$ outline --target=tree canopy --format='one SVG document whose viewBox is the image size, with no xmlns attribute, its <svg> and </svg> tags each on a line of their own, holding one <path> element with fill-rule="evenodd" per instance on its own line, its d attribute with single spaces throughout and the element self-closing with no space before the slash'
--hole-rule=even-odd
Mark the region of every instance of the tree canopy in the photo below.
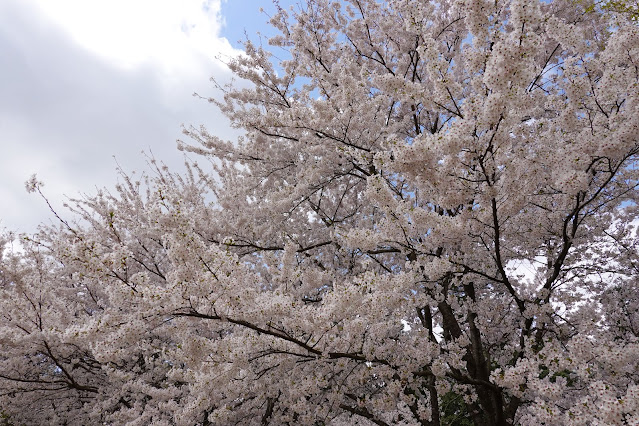
<svg viewBox="0 0 639 426">
<path fill-rule="evenodd" d="M 227 63 L 236 76 L 249 84 L 222 87 L 223 101 L 213 101 L 245 135 L 237 141 L 223 141 L 205 129 L 189 128 L 180 148 L 212 160 L 212 171 L 192 162 L 183 176 L 156 165 L 140 182 L 124 173 L 117 188 L 71 202 L 67 212 L 55 212 L 59 223 L 22 238 L 21 251 L 3 250 L 0 265 L 0 407 L 14 424 L 315 425 L 442 425 L 639 424 L 639 299 L 636 231 L 639 137 L 639 27 L 630 15 L 569 0 L 443 0 L 439 1 L 307 0 L 291 10 L 279 9 L 269 22 L 279 31 L 268 48 L 247 40 L 244 54 Z M 26 189 L 41 193 L 41 185 L 34 177 Z"/>
</svg>

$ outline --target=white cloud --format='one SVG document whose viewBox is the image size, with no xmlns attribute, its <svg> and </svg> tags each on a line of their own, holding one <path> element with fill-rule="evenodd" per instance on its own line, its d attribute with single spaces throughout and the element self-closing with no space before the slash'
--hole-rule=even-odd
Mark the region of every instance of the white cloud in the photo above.
<svg viewBox="0 0 639 426">
<path fill-rule="evenodd" d="M 45 204 L 24 191 L 24 182 L 33 172 L 46 183 L 44 190 L 56 208 L 60 208 L 66 195 L 74 197 L 80 192 L 93 193 L 96 187 L 111 186 L 117 179 L 114 157 L 128 171 L 146 169 L 146 160 L 141 151 L 150 149 L 173 169 L 180 168 L 183 158 L 176 148 L 175 140 L 181 137 L 181 124 L 205 125 L 211 132 L 232 139 L 236 133 L 230 129 L 225 118 L 212 105 L 191 96 L 194 91 L 208 97 L 219 95 L 208 80 L 212 75 L 222 82 L 228 81 L 231 73 L 214 57 L 238 54 L 220 35 L 219 2 L 195 0 L 112 0 L 99 2 L 94 0 L 0 0 L 0 50 L 2 57 L 0 74 L 0 225 L 17 231 L 32 231 L 38 223 L 50 217 Z"/>
<path fill-rule="evenodd" d="M 204 58 L 209 58 L 219 53 L 234 54 L 233 50 L 226 40 L 219 37 L 222 23 L 220 13 L 220 0 L 160 0 L 25 0 L 49 20 L 65 31 L 79 45 L 117 67 L 130 70 L 146 64 L 160 68 L 167 74 L 190 72 Z"/>
</svg>

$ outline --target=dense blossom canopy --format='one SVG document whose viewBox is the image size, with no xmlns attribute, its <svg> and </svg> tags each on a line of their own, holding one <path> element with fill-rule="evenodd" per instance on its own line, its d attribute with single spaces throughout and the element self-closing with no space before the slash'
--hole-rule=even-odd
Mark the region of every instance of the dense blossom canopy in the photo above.
<svg viewBox="0 0 639 426">
<path fill-rule="evenodd" d="M 21 250 L 5 250 L 0 264 L 0 409 L 14 424 L 315 425 L 442 425 L 639 424 L 639 300 L 636 227 L 639 137 L 639 28 L 629 15 L 570 0 L 387 0 L 307 0 L 292 11 L 280 10 L 269 21 L 278 31 L 268 49 L 246 41 L 245 54 L 228 63 L 234 74 L 248 85 L 223 87 L 224 101 L 214 102 L 246 136 L 237 141 L 223 141 L 203 129 L 190 129 L 180 148 L 212 159 L 213 172 L 193 163 L 183 177 L 158 166 L 141 183 L 123 173 L 118 189 L 73 202 L 56 226 L 22 238 Z M 26 184 L 30 191 L 42 191 L 35 178 Z"/>
</svg>

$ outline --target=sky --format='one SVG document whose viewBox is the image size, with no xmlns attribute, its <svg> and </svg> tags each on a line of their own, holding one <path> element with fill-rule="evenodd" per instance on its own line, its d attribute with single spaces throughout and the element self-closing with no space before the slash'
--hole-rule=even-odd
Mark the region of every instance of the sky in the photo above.
<svg viewBox="0 0 639 426">
<path fill-rule="evenodd" d="M 127 172 L 148 170 L 146 151 L 175 170 L 181 170 L 185 155 L 176 149 L 176 140 L 182 137 L 181 126 L 204 126 L 212 133 L 233 141 L 239 134 L 212 105 L 192 94 L 215 98 L 221 95 L 209 80 L 212 76 L 221 83 L 227 83 L 231 76 L 223 61 L 241 53 L 240 39 L 255 39 L 258 32 L 270 34 L 267 15 L 275 10 L 271 0 L 0 0 L 0 171 L 0 228 L 18 232 L 34 232 L 39 223 L 50 223 L 52 217 L 45 202 L 36 195 L 27 193 L 24 184 L 34 172 L 44 184 L 43 191 L 55 209 L 63 212 L 65 198 L 95 193 L 97 188 L 112 187 L 118 180 L 117 165 Z"/>
</svg>

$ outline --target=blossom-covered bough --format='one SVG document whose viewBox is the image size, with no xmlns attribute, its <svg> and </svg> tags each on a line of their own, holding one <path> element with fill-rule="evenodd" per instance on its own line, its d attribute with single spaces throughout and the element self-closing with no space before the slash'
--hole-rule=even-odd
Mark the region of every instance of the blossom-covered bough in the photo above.
<svg viewBox="0 0 639 426">
<path fill-rule="evenodd" d="M 639 28 L 630 16 L 568 0 L 458 1 L 307 0 L 291 13 L 280 9 L 270 21 L 280 32 L 269 44 L 286 52 L 283 61 L 249 41 L 244 54 L 228 64 L 237 77 L 249 81 L 245 88 L 223 87 L 225 100 L 214 102 L 246 136 L 236 142 L 223 141 L 202 129 L 189 129 L 181 148 L 213 159 L 212 174 L 193 163 L 184 177 L 158 167 L 141 183 L 123 174 L 115 194 L 105 191 L 71 206 L 76 223 L 60 217 L 60 225 L 24 239 L 20 252 L 5 250 L 0 267 L 0 407 L 15 424 L 107 424 L 440 425 L 639 424 L 639 306 L 636 227 L 639 132 Z M 28 188 L 41 191 L 35 179 Z"/>
</svg>

